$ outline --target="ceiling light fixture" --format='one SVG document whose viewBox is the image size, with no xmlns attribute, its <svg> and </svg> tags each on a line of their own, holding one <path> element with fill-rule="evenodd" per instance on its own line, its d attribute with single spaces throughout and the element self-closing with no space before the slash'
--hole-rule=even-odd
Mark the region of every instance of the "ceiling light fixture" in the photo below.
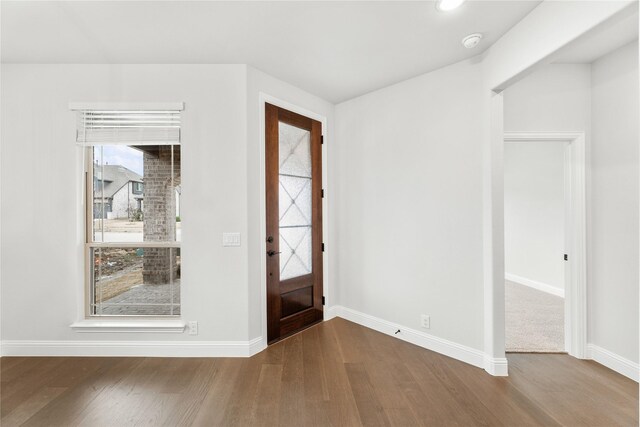
<svg viewBox="0 0 640 427">
<path fill-rule="evenodd" d="M 463 38 L 462 43 L 465 48 L 470 49 L 475 48 L 480 42 L 483 36 L 481 33 L 474 33 Z"/>
<path fill-rule="evenodd" d="M 465 0 L 437 0 L 436 2 L 436 6 L 437 10 L 442 11 L 449 11 L 457 8 L 464 3 Z"/>
</svg>

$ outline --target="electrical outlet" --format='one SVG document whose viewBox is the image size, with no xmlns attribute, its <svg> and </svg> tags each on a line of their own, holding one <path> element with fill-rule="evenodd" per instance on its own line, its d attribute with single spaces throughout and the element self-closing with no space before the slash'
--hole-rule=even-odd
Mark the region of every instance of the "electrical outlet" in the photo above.
<svg viewBox="0 0 640 427">
<path fill-rule="evenodd" d="M 420 316 L 420 324 L 422 328 L 429 329 L 430 327 L 430 316 L 424 314 Z"/>
<path fill-rule="evenodd" d="M 188 324 L 188 334 L 191 335 L 198 335 L 198 322 L 196 321 L 189 321 Z"/>
</svg>

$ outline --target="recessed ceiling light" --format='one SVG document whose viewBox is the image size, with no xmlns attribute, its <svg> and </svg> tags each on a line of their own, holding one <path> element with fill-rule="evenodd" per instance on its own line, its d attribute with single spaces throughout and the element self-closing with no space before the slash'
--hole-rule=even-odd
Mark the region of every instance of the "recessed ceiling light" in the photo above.
<svg viewBox="0 0 640 427">
<path fill-rule="evenodd" d="M 454 9 L 460 6 L 466 0 L 437 0 L 436 3 L 436 8 L 440 11 L 449 11 Z"/>
<path fill-rule="evenodd" d="M 463 46 L 467 48 L 467 49 L 471 49 L 477 46 L 480 42 L 483 36 L 481 33 L 474 33 L 463 38 L 462 42 Z"/>
</svg>

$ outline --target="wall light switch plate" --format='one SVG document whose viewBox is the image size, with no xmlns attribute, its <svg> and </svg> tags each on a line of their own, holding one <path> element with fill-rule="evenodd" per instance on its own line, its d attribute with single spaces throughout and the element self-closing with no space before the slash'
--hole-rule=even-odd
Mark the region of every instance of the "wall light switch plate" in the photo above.
<svg viewBox="0 0 640 427">
<path fill-rule="evenodd" d="M 223 235 L 222 243 L 224 247 L 237 247 L 241 246 L 241 240 L 240 233 L 228 233 L 224 232 Z"/>
</svg>

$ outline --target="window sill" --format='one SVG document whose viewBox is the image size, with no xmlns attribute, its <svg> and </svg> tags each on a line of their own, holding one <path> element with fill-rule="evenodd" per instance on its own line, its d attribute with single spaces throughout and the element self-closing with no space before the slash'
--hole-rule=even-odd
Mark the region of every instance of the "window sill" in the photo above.
<svg viewBox="0 0 640 427">
<path fill-rule="evenodd" d="M 94 332 L 103 333 L 115 332 L 120 333 L 124 332 L 129 333 L 154 333 L 158 332 L 167 333 L 183 333 L 186 325 L 184 321 L 180 320 L 128 320 L 124 321 L 84 319 L 73 323 L 70 326 L 75 332 L 84 333 Z"/>
</svg>

